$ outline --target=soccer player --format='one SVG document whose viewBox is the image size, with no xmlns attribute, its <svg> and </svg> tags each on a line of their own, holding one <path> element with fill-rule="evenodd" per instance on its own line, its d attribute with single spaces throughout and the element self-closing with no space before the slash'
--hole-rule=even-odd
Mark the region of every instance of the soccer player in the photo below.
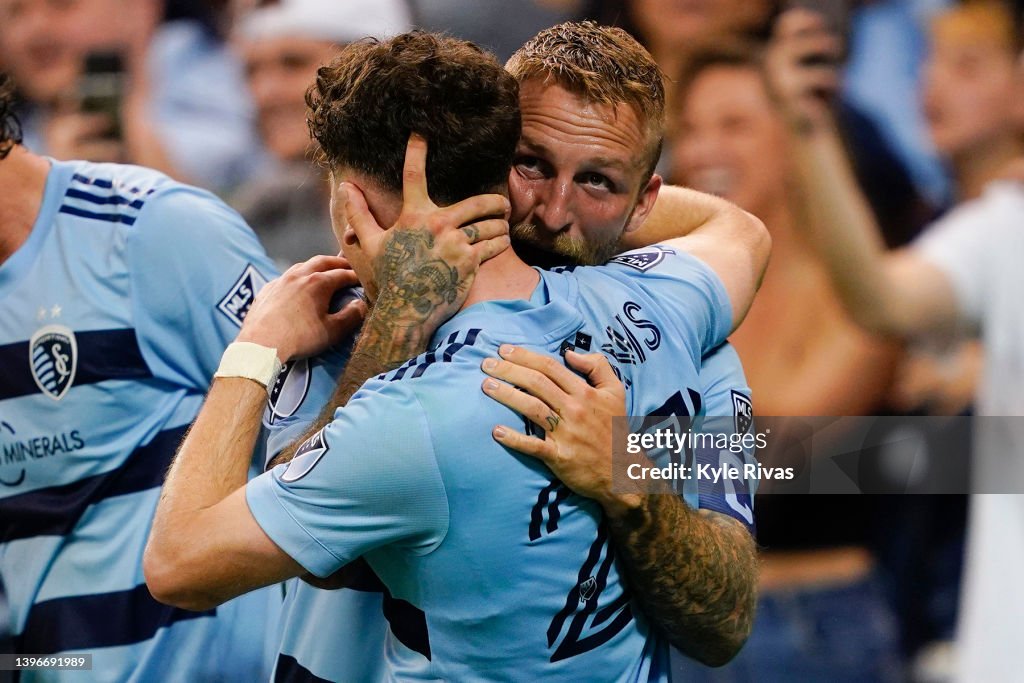
<svg viewBox="0 0 1024 683">
<path fill-rule="evenodd" d="M 161 605 L 150 596 L 142 577 L 142 553 L 166 468 L 200 405 L 220 354 L 237 332 L 259 287 L 276 273 L 247 225 L 211 194 L 176 182 L 154 171 L 132 166 L 53 161 L 23 148 L 4 77 L 0 74 L 0 265 L 0 581 L 6 593 L 16 653 L 38 655 L 92 653 L 92 680 L 254 680 L 267 674 L 265 642 L 280 608 L 280 591 L 258 591 L 204 612 L 190 612 Z M 80 672 L 23 672 L 21 680 L 80 680 Z"/>
<path fill-rule="evenodd" d="M 612 105 L 599 98 L 630 107 L 638 117 L 660 131 L 660 75 L 647 53 L 631 38 L 615 30 L 584 24 L 567 24 L 541 33 L 517 51 L 512 72 L 520 81 L 544 82 L 549 68 L 552 82 L 536 97 L 521 98 L 524 126 L 511 176 L 512 219 L 534 227 L 515 230 L 517 246 L 527 262 L 554 265 L 602 263 L 611 254 L 693 231 L 710 235 L 731 229 L 736 210 L 724 202 L 679 188 L 662 188 L 650 215 L 636 202 L 651 181 L 656 152 L 650 146 L 625 138 L 606 138 L 594 144 L 593 129 L 611 130 Z M 646 576 L 637 576 L 632 585 L 639 602 L 655 605 L 655 625 L 676 635 L 689 653 L 711 662 L 727 660 L 741 644 L 750 625 L 751 610 L 744 603 L 753 573 L 753 556 L 732 556 L 728 549 L 750 545 L 746 532 L 704 512 L 702 523 L 692 524 L 686 508 L 654 495 L 647 502 L 664 507 L 655 534 L 646 533 L 653 525 L 650 516 L 619 550 L 621 556 L 641 558 L 655 552 Z M 374 667 L 380 667 L 381 603 L 383 599 L 392 625 L 402 620 L 399 603 L 372 582 L 361 581 L 356 590 L 325 591 L 297 582 L 290 586 L 279 669 L 303 669 L 328 680 L 375 679 Z M 308 428 L 322 406 L 330 400 L 345 357 L 332 352 L 309 361 L 301 360 L 279 377 L 264 422 L 271 432 L 267 452 L 276 454 Z M 707 414 L 749 427 L 750 393 L 736 352 L 726 344 L 703 360 L 700 391 Z M 612 415 L 603 413 L 586 423 L 567 422 L 555 438 L 580 437 L 578 442 L 592 447 L 574 458 L 584 470 L 608 467 L 609 450 L 593 435 L 610 429 Z M 744 525 L 752 524 L 751 493 L 704 489 L 696 500 L 697 507 L 731 516 Z M 722 545 L 713 562 L 699 563 L 687 550 L 699 533 Z M 694 597 L 690 580 L 702 591 L 708 577 L 720 586 L 711 609 Z M 324 651 L 320 642 L 327 628 L 345 645 L 342 652 Z M 417 656 L 393 638 L 387 648 L 402 652 L 409 666 Z M 541 392 L 552 384 L 535 382 L 530 390 L 549 403 L 556 399 Z M 586 382 L 576 377 L 576 396 L 586 402 Z M 544 121 L 555 121 L 566 134 L 554 137 Z M 718 464 L 721 452 L 697 454 Z M 582 488 L 576 492 L 597 497 L 603 493 Z M 591 68 L 589 83 L 577 77 Z M 552 198 L 565 198 L 561 207 L 551 205 Z M 692 578 L 670 583 L 663 576 Z M 619 186 L 605 189 L 610 175 Z M 549 95 L 562 107 L 551 110 Z M 515 448 L 513 433 L 503 443 Z M 531 356 L 526 350 L 509 361 Z M 423 349 L 406 348 L 411 356 Z"/>
<path fill-rule="evenodd" d="M 364 553 L 391 592 L 425 610 L 424 623 L 412 644 L 429 653 L 432 675 L 459 680 L 495 676 L 513 669 L 523 677 L 661 677 L 664 653 L 624 594 L 596 503 L 574 497 L 533 460 L 510 457 L 490 439 L 490 422 L 507 413 L 495 403 L 484 403 L 468 416 L 454 408 L 484 379 L 478 365 L 503 341 L 519 341 L 554 354 L 564 341 L 583 348 L 599 325 L 614 324 L 647 341 L 620 370 L 627 385 L 645 383 L 652 388 L 648 399 L 626 392 L 631 411 L 646 415 L 669 407 L 683 414 L 697 413 L 696 368 L 702 351 L 715 347 L 734 324 L 729 298 L 748 303 L 761 268 L 726 267 L 747 244 L 720 249 L 696 240 L 691 247 L 721 275 L 666 242 L 639 277 L 626 265 L 539 276 L 508 251 L 483 266 L 466 302 L 472 305 L 435 334 L 439 347 L 368 384 L 330 425 L 313 436 L 289 465 L 275 468 L 246 490 L 236 460 L 254 438 L 261 405 L 261 387 L 243 376 L 268 384 L 272 375 L 238 354 L 259 354 L 267 362 L 315 349 L 323 335 L 283 318 L 299 295 L 326 312 L 330 279 L 311 261 L 275 283 L 254 307 L 239 338 L 258 344 L 229 351 L 201 416 L 171 470 L 146 558 L 150 587 L 165 600 L 202 608 L 252 587 L 310 570 L 323 577 Z M 501 119 L 480 103 L 495 103 L 494 95 L 469 92 L 481 69 L 467 69 L 465 50 L 457 50 L 460 78 L 434 72 L 445 64 L 408 46 L 429 37 L 412 35 L 375 47 L 367 44 L 347 49 L 332 69 L 322 71 L 313 119 L 328 123 L 319 136 L 338 181 L 352 178 L 366 191 L 373 214 L 388 224 L 399 214 L 401 133 L 415 126 L 442 128 L 427 135 L 440 148 L 463 146 L 456 164 L 438 167 L 441 177 L 430 191 L 447 200 L 504 183 L 516 135 L 508 143 L 504 168 L 490 157 L 488 174 L 473 165 L 481 151 L 503 145 L 465 146 L 481 134 L 494 135 Z M 452 302 L 448 269 L 416 258 L 427 237 L 422 229 L 375 229 L 353 189 L 344 213 L 346 253 L 377 302 L 365 328 L 372 333 L 381 323 L 406 331 Z M 644 361 L 663 354 L 679 362 L 679 375 L 671 378 Z M 427 193 L 408 182 L 402 217 Z M 644 135 L 634 114 L 626 108 L 617 112 L 635 136 Z M 379 65 L 411 52 L 413 71 Z M 655 298 L 646 285 L 656 281 L 670 296 Z M 419 72 L 415 88 L 393 81 Z M 466 129 L 444 130 L 463 117 Z M 508 79 L 499 67 L 491 78 Z M 457 96 L 442 91 L 457 84 Z"/>
</svg>

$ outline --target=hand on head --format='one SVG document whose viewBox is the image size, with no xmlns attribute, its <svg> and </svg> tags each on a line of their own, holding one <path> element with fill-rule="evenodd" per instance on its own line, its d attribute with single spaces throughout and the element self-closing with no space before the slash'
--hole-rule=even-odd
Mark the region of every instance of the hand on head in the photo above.
<svg viewBox="0 0 1024 683">
<path fill-rule="evenodd" d="M 364 195 L 354 184 L 343 183 L 346 218 L 350 229 L 344 236 L 345 252 L 352 261 L 377 311 L 387 311 L 400 326 L 438 325 L 460 309 L 468 293 L 480 264 L 500 254 L 509 246 L 508 227 L 509 203 L 507 198 L 498 194 L 477 195 L 446 207 L 439 207 L 429 198 L 426 175 L 427 141 L 412 133 L 407 147 L 403 177 L 402 211 L 392 228 L 383 229 L 371 214 Z"/>
</svg>

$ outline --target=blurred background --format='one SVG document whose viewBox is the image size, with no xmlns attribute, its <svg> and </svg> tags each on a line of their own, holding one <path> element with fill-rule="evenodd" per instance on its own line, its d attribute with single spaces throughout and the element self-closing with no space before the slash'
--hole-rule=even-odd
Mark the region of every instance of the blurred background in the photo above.
<svg viewBox="0 0 1024 683">
<path fill-rule="evenodd" d="M 280 266 L 338 249 L 330 230 L 327 183 L 312 154 L 305 122 L 304 91 L 338 45 L 369 35 L 389 35 L 417 26 L 470 39 L 492 50 L 503 60 L 538 30 L 565 20 L 588 18 L 626 28 L 650 50 L 670 81 L 669 134 L 658 170 L 668 181 L 726 197 L 763 219 L 774 237 L 774 254 L 762 289 L 747 320 L 731 339 L 744 361 L 758 414 L 775 416 L 920 414 L 967 415 L 984 360 L 976 342 L 964 339 L 914 344 L 872 338 L 848 321 L 821 266 L 792 228 L 802 217 L 800 195 L 793 191 L 785 130 L 761 76 L 761 59 L 779 14 L 796 5 L 818 10 L 842 40 L 842 81 L 830 97 L 863 192 L 890 247 L 905 245 L 955 204 L 973 198 L 1024 150 L 1024 85 L 998 76 L 1021 59 L 1021 2 L 929 0 L 234 0 L 0 0 L 0 68 L 15 80 L 27 146 L 48 156 L 142 164 L 215 192 L 244 215 Z M 761 598 L 754 634 L 737 661 L 721 670 L 706 669 L 680 658 L 674 664 L 676 680 L 945 681 L 952 667 L 967 505 L 965 496 L 840 496 L 776 495 L 757 500 L 758 541 L 763 555 Z"/>
</svg>

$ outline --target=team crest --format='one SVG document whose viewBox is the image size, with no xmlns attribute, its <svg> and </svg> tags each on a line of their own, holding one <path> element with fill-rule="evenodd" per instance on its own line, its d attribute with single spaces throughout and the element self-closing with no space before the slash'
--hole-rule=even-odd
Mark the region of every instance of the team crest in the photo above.
<svg viewBox="0 0 1024 683">
<path fill-rule="evenodd" d="M 287 469 L 280 478 L 282 482 L 291 483 L 297 481 L 308 474 L 328 451 L 329 447 L 325 440 L 324 429 L 321 429 L 302 444 L 289 464 Z"/>
<path fill-rule="evenodd" d="M 259 290 L 268 282 L 253 265 L 249 264 L 235 283 L 219 303 L 217 308 L 240 328 Z"/>
<path fill-rule="evenodd" d="M 751 401 L 748 397 L 736 391 L 732 391 L 732 400 L 734 408 L 735 432 L 741 435 L 747 434 L 753 425 L 753 410 Z"/>
<path fill-rule="evenodd" d="M 301 406 L 309 390 L 312 373 L 308 359 L 287 362 L 279 374 L 274 385 L 270 390 L 268 403 L 264 413 L 264 422 L 268 427 L 273 425 L 279 420 L 293 416 Z"/>
<path fill-rule="evenodd" d="M 624 265 L 639 271 L 644 272 L 652 268 L 662 261 L 665 256 L 665 252 L 658 249 L 653 250 L 631 252 L 617 256 L 609 260 L 608 263 L 616 263 Z"/>
<path fill-rule="evenodd" d="M 62 325 L 49 325 L 37 331 L 30 340 L 29 349 L 29 360 L 33 378 L 40 390 L 54 400 L 60 400 L 69 390 L 73 383 L 77 368 L 78 353 L 76 339 L 73 331 Z"/>
</svg>

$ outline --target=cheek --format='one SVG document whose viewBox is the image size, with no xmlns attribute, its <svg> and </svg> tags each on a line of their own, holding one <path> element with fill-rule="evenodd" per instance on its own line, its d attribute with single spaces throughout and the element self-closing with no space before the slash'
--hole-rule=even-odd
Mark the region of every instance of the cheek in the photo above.
<svg viewBox="0 0 1024 683">
<path fill-rule="evenodd" d="M 577 225 L 582 237 L 592 241 L 609 239 L 617 236 L 624 228 L 633 205 L 632 199 L 621 194 L 616 196 L 604 199 L 589 197 L 577 204 Z"/>
<path fill-rule="evenodd" d="M 532 213 L 535 207 L 537 194 L 534 183 L 523 178 L 513 169 L 509 179 L 509 195 L 511 206 L 510 223 L 516 224 L 526 220 Z"/>
</svg>

